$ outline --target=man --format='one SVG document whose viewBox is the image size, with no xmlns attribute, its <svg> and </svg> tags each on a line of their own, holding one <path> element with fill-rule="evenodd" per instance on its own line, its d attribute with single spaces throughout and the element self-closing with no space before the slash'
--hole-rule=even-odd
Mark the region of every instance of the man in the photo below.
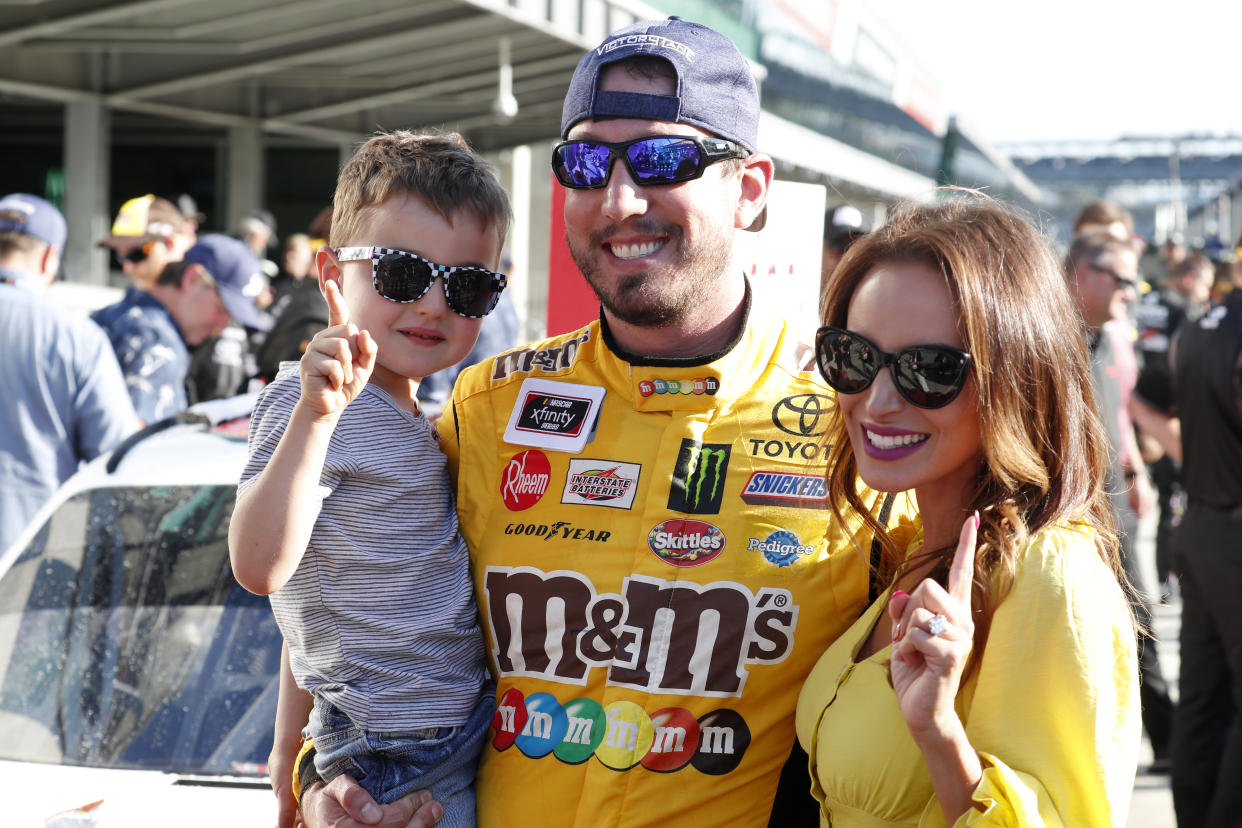
<svg viewBox="0 0 1242 828">
<path fill-rule="evenodd" d="M 821 293 L 845 253 L 854 242 L 866 234 L 861 213 L 855 206 L 843 204 L 829 210 L 825 217 L 821 263 Z"/>
<path fill-rule="evenodd" d="M 220 333 L 232 319 L 244 325 L 263 324 L 250 291 L 259 267 L 242 242 L 219 234 L 207 234 L 185 254 L 183 261 L 169 262 L 149 289 L 130 289 L 122 301 L 97 311 L 91 316 L 106 331 L 122 367 L 133 405 L 144 422 L 155 422 L 182 411 L 188 405 L 186 381 L 190 366 L 189 346 L 197 345 Z"/>
<path fill-rule="evenodd" d="M 66 222 L 57 208 L 37 196 L 19 193 L 0 198 L 0 355 L 0 384 L 7 398 L 0 410 L 0 553 L 7 549 L 56 488 L 77 470 L 79 465 L 107 451 L 140 426 L 127 395 L 121 372 L 107 339 L 93 322 L 60 309 L 43 294 L 57 274 L 66 237 Z"/>
<path fill-rule="evenodd" d="M 458 509 L 472 561 L 492 670 L 499 680 L 497 717 L 480 761 L 477 792 L 480 825 L 767 825 L 782 766 L 791 751 L 796 695 L 811 665 L 868 601 L 866 561 L 826 509 L 822 436 L 832 399 L 783 320 L 760 307 L 732 253 L 733 232 L 760 222 L 773 173 L 773 161 L 756 150 L 759 98 L 747 63 L 728 39 L 706 27 L 674 18 L 626 26 L 582 58 L 569 85 L 553 167 L 565 193 L 566 234 L 574 261 L 601 300 L 601 319 L 583 329 L 489 359 L 463 372 L 438 427 L 457 480 Z M 313 827 L 341 817 L 341 801 L 355 817 L 380 815 L 343 776 L 323 785 L 309 777 L 302 812 Z M 411 797 L 387 809 L 401 823 L 420 804 L 415 824 L 428 825 L 436 806 Z"/>
<path fill-rule="evenodd" d="M 1133 244 L 1104 229 L 1080 234 L 1071 244 L 1066 266 L 1070 289 L 1085 323 L 1091 357 L 1096 402 L 1110 441 L 1109 466 L 1105 482 L 1112 500 L 1120 538 L 1122 560 L 1133 595 L 1135 613 L 1144 628 L 1151 627 L 1151 606 L 1133 544 L 1139 519 L 1154 506 L 1154 498 L 1128 414 L 1131 390 L 1122 379 L 1134 373 L 1125 366 L 1134 359 L 1129 332 L 1119 315 L 1137 295 L 1138 261 Z M 1158 660 L 1155 638 L 1140 638 L 1140 668 L 1143 720 L 1154 755 L 1153 771 L 1167 770 L 1173 705 Z"/>
<path fill-rule="evenodd" d="M 1174 565 L 1180 576 L 1182 600 L 1179 701 L 1174 721 L 1172 785 L 1177 822 L 1182 828 L 1236 825 L 1242 809 L 1242 721 L 1238 714 L 1238 700 L 1242 698 L 1242 625 L 1238 622 L 1237 596 L 1242 593 L 1242 410 L 1242 290 L 1228 294 L 1224 304 L 1183 328 L 1174 342 L 1172 353 L 1176 410 L 1180 416 L 1183 451 L 1182 481 L 1188 496 L 1187 510 L 1173 538 Z"/>
<path fill-rule="evenodd" d="M 1142 363 L 1135 390 L 1137 405 L 1147 405 L 1166 417 L 1172 414 L 1172 389 L 1169 359 L 1169 347 L 1175 333 L 1185 321 L 1198 319 L 1210 307 L 1210 291 L 1214 274 L 1211 262 L 1199 253 L 1192 253 L 1173 265 L 1164 288 L 1147 292 L 1138 303 L 1136 320 L 1138 332 L 1136 347 Z M 1170 541 L 1174 516 L 1179 508 L 1176 502 L 1182 495 L 1178 462 L 1180 451 L 1163 451 L 1148 463 L 1148 470 L 1157 490 L 1159 513 L 1156 541 L 1156 568 L 1161 596 L 1168 596 L 1171 556 Z"/>
<path fill-rule="evenodd" d="M 256 209 L 247 214 L 241 221 L 236 236 L 246 245 L 261 264 L 265 276 L 270 280 L 276 277 L 280 270 L 279 265 L 267 257 L 267 253 L 276 241 L 276 220 L 272 213 L 265 209 Z"/>
<path fill-rule="evenodd" d="M 296 232 L 286 240 L 282 278 L 275 283 L 275 298 L 267 310 L 273 322 L 255 353 L 256 365 L 254 373 L 265 384 L 275 378 L 281 362 L 300 359 L 313 336 L 328 325 L 328 308 L 316 278 L 311 276 L 314 262 L 310 236 Z M 485 326 L 494 313 L 484 318 Z"/>
<path fill-rule="evenodd" d="M 99 242 L 99 246 L 113 250 L 121 263 L 123 271 L 137 288 L 144 290 L 154 284 L 168 262 L 181 260 L 186 252 L 195 242 L 195 228 L 171 202 L 150 194 L 127 200 L 119 210 L 109 236 Z"/>
<path fill-rule="evenodd" d="M 1181 232 L 1175 231 L 1168 235 L 1161 250 L 1161 255 L 1165 271 L 1166 277 L 1171 277 L 1176 269 L 1189 255 L 1189 251 L 1186 245 L 1184 236 Z"/>
</svg>

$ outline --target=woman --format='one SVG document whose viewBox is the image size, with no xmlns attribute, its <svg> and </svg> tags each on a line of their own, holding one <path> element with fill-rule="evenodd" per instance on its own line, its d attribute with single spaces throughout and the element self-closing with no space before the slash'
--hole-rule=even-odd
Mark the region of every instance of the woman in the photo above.
<svg viewBox="0 0 1242 828">
<path fill-rule="evenodd" d="M 831 429 L 830 496 L 834 511 L 867 513 L 856 493 L 860 481 L 877 490 L 915 493 L 922 526 L 885 529 L 867 515 L 883 546 L 875 575 L 883 593 L 823 656 L 802 689 L 797 716 L 798 736 L 811 757 L 812 791 L 821 804 L 821 823 L 839 828 L 888 825 L 1123 826 L 1133 782 L 1140 732 L 1134 626 L 1121 589 L 1116 537 L 1103 485 L 1106 439 L 1096 416 L 1081 325 L 1054 255 L 1034 228 L 993 201 L 959 197 L 931 206 L 908 206 L 848 251 L 826 291 L 816 347 L 820 370 L 838 394 L 839 410 Z"/>
</svg>

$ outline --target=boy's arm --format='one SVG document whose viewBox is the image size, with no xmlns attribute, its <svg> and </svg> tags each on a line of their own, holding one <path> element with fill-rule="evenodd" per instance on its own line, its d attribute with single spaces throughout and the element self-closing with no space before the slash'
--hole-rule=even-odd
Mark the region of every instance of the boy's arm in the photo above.
<svg viewBox="0 0 1242 828">
<path fill-rule="evenodd" d="M 229 527 L 230 557 L 235 578 L 243 587 L 257 594 L 271 594 L 285 584 L 296 569 L 309 541 L 321 503 L 318 487 L 332 432 L 346 406 L 362 392 L 374 366 L 377 347 L 369 334 L 348 323 L 349 312 L 335 282 L 328 281 L 325 293 L 329 307 L 329 327 L 313 338 L 301 360 L 301 395 L 276 448 L 263 470 L 237 501 Z"/>
</svg>

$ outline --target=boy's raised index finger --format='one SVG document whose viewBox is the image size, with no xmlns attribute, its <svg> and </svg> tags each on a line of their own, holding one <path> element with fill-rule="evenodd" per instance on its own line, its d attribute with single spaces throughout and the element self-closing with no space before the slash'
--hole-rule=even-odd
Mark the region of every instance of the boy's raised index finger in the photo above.
<svg viewBox="0 0 1242 828">
<path fill-rule="evenodd" d="M 350 316 L 349 309 L 336 281 L 325 279 L 325 298 L 327 302 L 329 311 L 329 326 L 333 327 L 348 324 Z"/>
<path fill-rule="evenodd" d="M 976 511 L 964 523 L 959 538 L 959 543 L 948 576 L 948 592 L 966 605 L 970 604 L 976 554 L 977 530 L 979 517 Z"/>
</svg>

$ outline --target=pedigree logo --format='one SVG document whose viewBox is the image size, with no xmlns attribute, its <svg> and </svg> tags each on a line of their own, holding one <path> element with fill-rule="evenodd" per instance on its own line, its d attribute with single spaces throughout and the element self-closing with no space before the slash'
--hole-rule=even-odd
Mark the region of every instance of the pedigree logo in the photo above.
<svg viewBox="0 0 1242 828">
<path fill-rule="evenodd" d="M 526 450 L 512 457 L 502 473 L 501 486 L 501 496 L 506 507 L 511 511 L 522 511 L 536 504 L 546 492 L 551 480 L 551 470 L 548 458 L 541 450 Z"/>
<path fill-rule="evenodd" d="M 784 568 L 793 566 L 808 559 L 815 551 L 815 546 L 803 544 L 797 535 L 791 531 L 782 529 L 770 533 L 766 539 L 750 538 L 748 543 L 747 551 L 759 551 L 766 560 L 776 566 Z"/>
<path fill-rule="evenodd" d="M 553 694 L 542 692 L 525 696 L 515 688 L 510 688 L 500 697 L 492 725 L 495 732 L 491 747 L 502 752 L 514 746 L 524 755 L 535 760 L 551 754 L 563 763 L 577 765 L 594 756 L 601 764 L 620 773 L 641 766 L 648 770 L 663 773 L 675 772 L 690 766 L 707 775 L 726 775 L 739 766 L 752 740 L 751 732 L 743 717 L 732 709 L 720 708 L 697 717 L 685 708 L 668 707 L 649 713 L 632 701 L 622 700 L 603 705 L 591 698 L 579 697 L 562 704 Z"/>
<path fill-rule="evenodd" d="M 678 567 L 692 567 L 704 564 L 720 555 L 725 549 L 725 536 L 717 526 L 698 520 L 677 518 L 665 521 L 653 527 L 648 536 L 649 548 L 665 562 Z"/>
</svg>

